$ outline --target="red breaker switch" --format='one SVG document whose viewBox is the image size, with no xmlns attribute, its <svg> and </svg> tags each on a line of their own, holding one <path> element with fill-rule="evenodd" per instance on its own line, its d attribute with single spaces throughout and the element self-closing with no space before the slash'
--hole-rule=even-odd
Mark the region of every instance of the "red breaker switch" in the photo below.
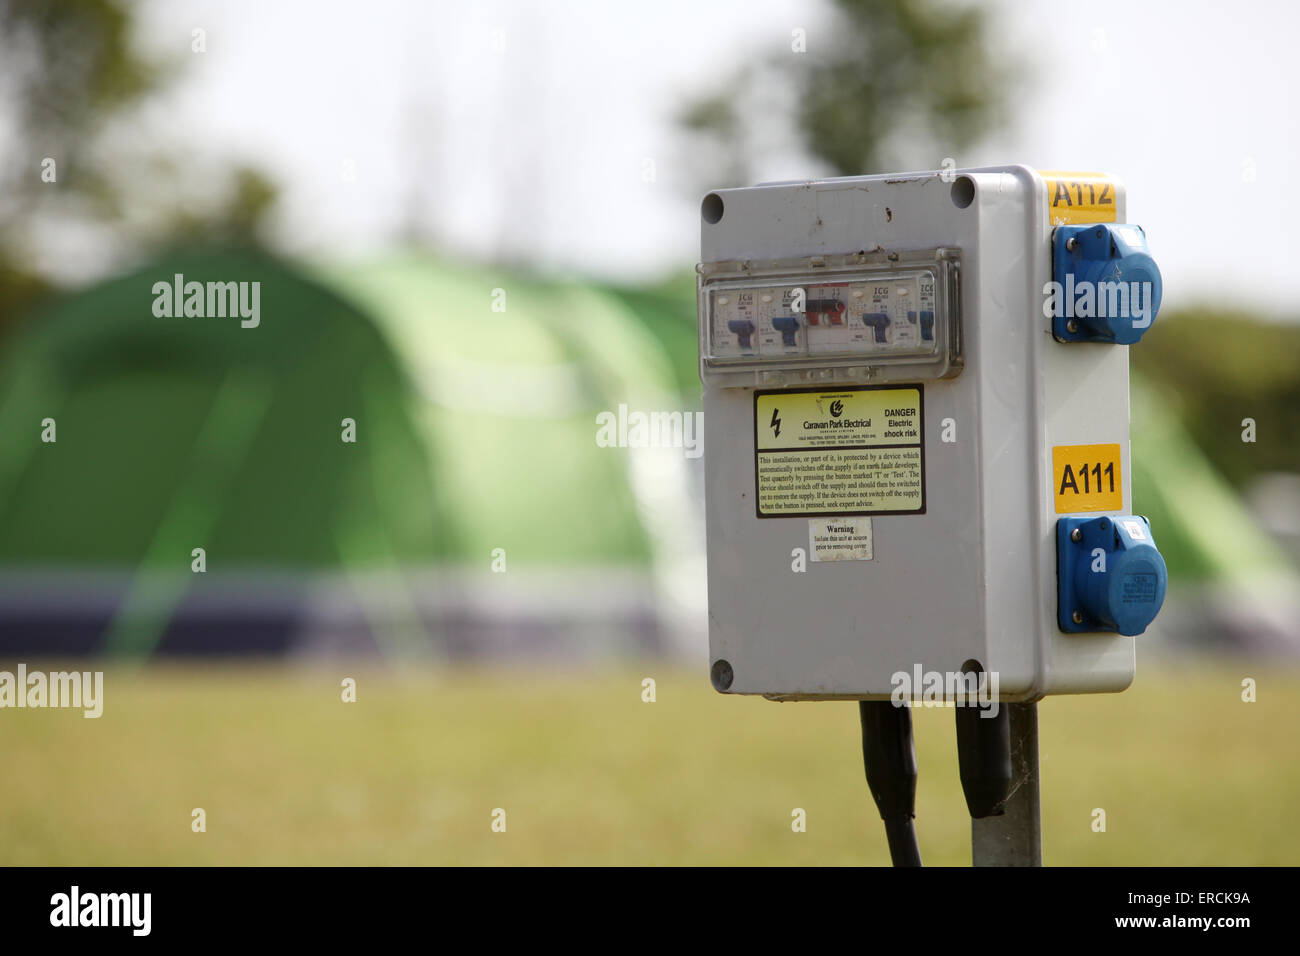
<svg viewBox="0 0 1300 956">
<path fill-rule="evenodd" d="M 835 299 L 811 299 L 806 302 L 806 311 L 808 324 L 812 326 L 826 325 L 831 326 L 842 326 L 845 322 L 846 307 L 844 303 Z M 824 323 L 822 317 L 826 318 Z"/>
</svg>

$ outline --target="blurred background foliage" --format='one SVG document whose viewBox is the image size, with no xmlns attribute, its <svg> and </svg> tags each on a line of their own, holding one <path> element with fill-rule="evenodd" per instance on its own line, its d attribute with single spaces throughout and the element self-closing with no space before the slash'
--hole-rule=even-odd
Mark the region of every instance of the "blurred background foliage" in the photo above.
<svg viewBox="0 0 1300 956">
<path fill-rule="evenodd" d="M 1160 322 L 1131 354 L 1133 370 L 1160 389 L 1160 397 L 1173 408 L 1214 465 L 1238 490 L 1246 490 L 1254 479 L 1267 472 L 1300 472 L 1300 324 L 1281 324 L 1246 314 L 1206 308 L 1192 308 L 1160 316 Z M 1255 442 L 1243 442 L 1244 420 L 1256 423 Z"/>
<path fill-rule="evenodd" d="M 178 242 L 258 244 L 261 220 L 274 203 L 277 189 L 267 175 L 245 164 L 221 162 L 197 170 L 189 157 L 136 139 L 131 130 L 144 110 L 182 74 L 184 60 L 155 61 L 140 54 L 137 41 L 141 5 L 120 0 L 0 0 L 0 124 L 6 149 L 0 168 L 0 341 L 29 306 L 58 286 L 60 276 L 50 274 L 49 249 L 66 245 L 77 249 L 77 237 L 88 233 L 111 236 L 117 266 L 146 251 L 158 251 Z"/>
<path fill-rule="evenodd" d="M 692 145 L 702 190 L 723 183 L 739 185 L 754 181 L 750 159 L 774 148 L 779 137 L 798 142 L 824 174 L 841 175 L 933 168 L 936 156 L 956 156 L 1004 124 L 1017 72 L 996 54 L 989 14 L 977 7 L 957 7 L 942 0 L 835 0 L 829 42 L 820 44 L 814 57 L 794 57 L 778 49 L 743 66 L 716 88 L 689 101 L 682 109 L 679 122 L 694 138 Z M 792 47 L 803 38 L 791 36 Z"/>
</svg>

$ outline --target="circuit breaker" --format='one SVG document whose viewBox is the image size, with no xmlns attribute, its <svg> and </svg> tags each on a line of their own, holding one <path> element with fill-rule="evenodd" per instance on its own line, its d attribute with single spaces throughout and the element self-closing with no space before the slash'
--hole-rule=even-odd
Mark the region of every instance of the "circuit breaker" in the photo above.
<svg viewBox="0 0 1300 956">
<path fill-rule="evenodd" d="M 699 339 L 704 408 L 711 678 L 717 690 L 787 699 L 884 699 L 897 690 L 896 674 L 996 672 L 1001 700 L 1033 700 L 1048 694 L 1123 690 L 1134 677 L 1135 642 L 1164 602 L 1166 570 L 1149 523 L 1133 513 L 1130 484 L 1128 353 L 1154 321 L 1161 299 L 1161 278 L 1140 227 L 1126 223 L 1125 188 L 1104 174 L 1047 173 L 1013 166 L 771 184 L 711 192 L 702 203 L 702 252 L 699 273 Z"/>
</svg>

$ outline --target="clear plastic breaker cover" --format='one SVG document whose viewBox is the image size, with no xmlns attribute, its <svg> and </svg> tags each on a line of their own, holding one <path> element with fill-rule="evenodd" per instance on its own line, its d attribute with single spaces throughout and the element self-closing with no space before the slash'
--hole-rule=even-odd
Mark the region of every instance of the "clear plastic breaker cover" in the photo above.
<svg viewBox="0 0 1300 956">
<path fill-rule="evenodd" d="M 741 385 L 852 379 L 942 378 L 960 371 L 959 252 L 949 247 L 916 252 L 864 254 L 767 261 L 716 262 L 699 266 L 702 375 L 725 384 Z"/>
</svg>

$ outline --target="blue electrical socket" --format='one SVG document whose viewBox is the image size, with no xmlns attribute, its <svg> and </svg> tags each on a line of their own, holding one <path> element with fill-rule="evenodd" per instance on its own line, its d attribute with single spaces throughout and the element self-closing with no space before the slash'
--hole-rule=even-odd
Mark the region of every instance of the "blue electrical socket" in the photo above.
<svg viewBox="0 0 1300 956">
<path fill-rule="evenodd" d="M 1157 548 L 1146 517 L 1123 515 L 1097 518 L 1060 518 L 1057 527 L 1058 571 L 1058 625 L 1064 633 L 1082 633 L 1109 631 L 1129 636 L 1142 634 L 1160 611 L 1167 589 L 1168 577 L 1166 563 Z"/>
<path fill-rule="evenodd" d="M 1061 342 L 1102 342 L 1114 344 L 1136 344 L 1153 323 L 1162 299 L 1162 276 L 1148 249 L 1142 227 L 1125 223 L 1058 226 L 1052 235 L 1053 280 L 1056 284 L 1052 334 Z"/>
</svg>

